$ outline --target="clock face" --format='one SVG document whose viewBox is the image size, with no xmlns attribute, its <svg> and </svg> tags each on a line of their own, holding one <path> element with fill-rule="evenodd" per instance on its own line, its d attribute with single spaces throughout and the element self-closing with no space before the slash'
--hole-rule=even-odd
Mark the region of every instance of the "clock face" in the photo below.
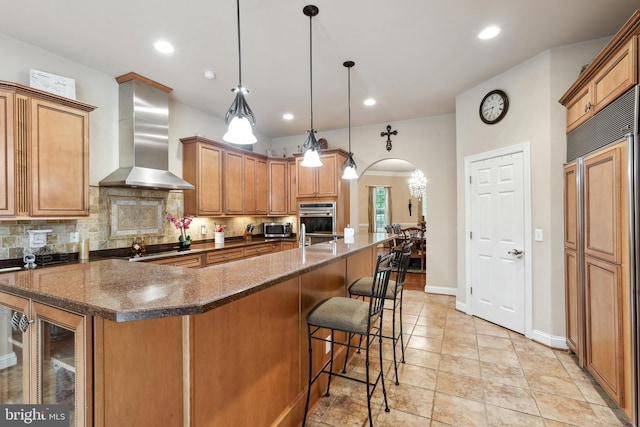
<svg viewBox="0 0 640 427">
<path fill-rule="evenodd" d="M 482 121 L 488 124 L 494 124 L 500 121 L 507 113 L 509 105 L 506 93 L 500 90 L 493 90 L 485 96 L 480 104 L 479 114 Z"/>
</svg>

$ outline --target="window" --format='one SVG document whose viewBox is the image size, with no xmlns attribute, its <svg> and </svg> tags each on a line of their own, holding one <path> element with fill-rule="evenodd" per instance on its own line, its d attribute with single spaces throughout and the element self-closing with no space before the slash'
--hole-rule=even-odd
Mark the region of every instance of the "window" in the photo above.
<svg viewBox="0 0 640 427">
<path fill-rule="evenodd" d="M 374 192 L 375 219 L 374 232 L 385 232 L 385 225 L 390 224 L 390 219 L 388 201 L 388 188 L 384 187 L 375 187 Z"/>
</svg>

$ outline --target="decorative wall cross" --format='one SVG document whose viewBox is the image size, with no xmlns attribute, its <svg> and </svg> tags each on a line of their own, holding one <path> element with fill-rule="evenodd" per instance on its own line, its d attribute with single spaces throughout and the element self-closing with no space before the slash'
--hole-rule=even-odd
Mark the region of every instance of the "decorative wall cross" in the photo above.
<svg viewBox="0 0 640 427">
<path fill-rule="evenodd" d="M 397 135 L 399 131 L 395 130 L 391 131 L 391 125 L 387 125 L 386 128 L 387 132 L 381 132 L 381 137 L 387 137 L 386 144 L 386 149 L 387 151 L 391 151 L 392 147 L 392 142 L 390 138 L 391 135 Z"/>
</svg>

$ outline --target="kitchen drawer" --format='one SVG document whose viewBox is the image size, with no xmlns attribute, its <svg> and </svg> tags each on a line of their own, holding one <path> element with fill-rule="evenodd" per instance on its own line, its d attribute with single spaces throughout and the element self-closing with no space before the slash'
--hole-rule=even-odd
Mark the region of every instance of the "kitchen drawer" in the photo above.
<svg viewBox="0 0 640 427">
<path fill-rule="evenodd" d="M 210 251 L 206 253 L 205 265 L 210 265 L 227 262 L 243 258 L 244 256 L 244 252 L 242 248 L 238 248 L 236 249 L 222 250 Z"/>
<path fill-rule="evenodd" d="M 201 255 L 185 255 L 183 256 L 179 256 L 149 261 L 148 262 L 155 264 L 175 266 L 190 268 L 201 268 Z"/>
<path fill-rule="evenodd" d="M 280 242 L 273 242 L 269 243 L 246 247 L 244 249 L 244 257 L 251 257 L 263 255 L 265 254 L 279 251 Z"/>
</svg>

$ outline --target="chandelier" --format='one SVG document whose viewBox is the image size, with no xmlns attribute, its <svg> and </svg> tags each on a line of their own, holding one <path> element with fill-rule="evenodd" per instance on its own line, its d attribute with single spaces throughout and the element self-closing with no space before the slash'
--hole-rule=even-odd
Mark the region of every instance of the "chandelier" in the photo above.
<svg viewBox="0 0 640 427">
<path fill-rule="evenodd" d="M 409 191 L 412 196 L 416 198 L 422 198 L 426 193 L 426 186 L 427 180 L 423 173 L 419 169 L 415 169 L 410 178 L 408 182 Z"/>
</svg>

